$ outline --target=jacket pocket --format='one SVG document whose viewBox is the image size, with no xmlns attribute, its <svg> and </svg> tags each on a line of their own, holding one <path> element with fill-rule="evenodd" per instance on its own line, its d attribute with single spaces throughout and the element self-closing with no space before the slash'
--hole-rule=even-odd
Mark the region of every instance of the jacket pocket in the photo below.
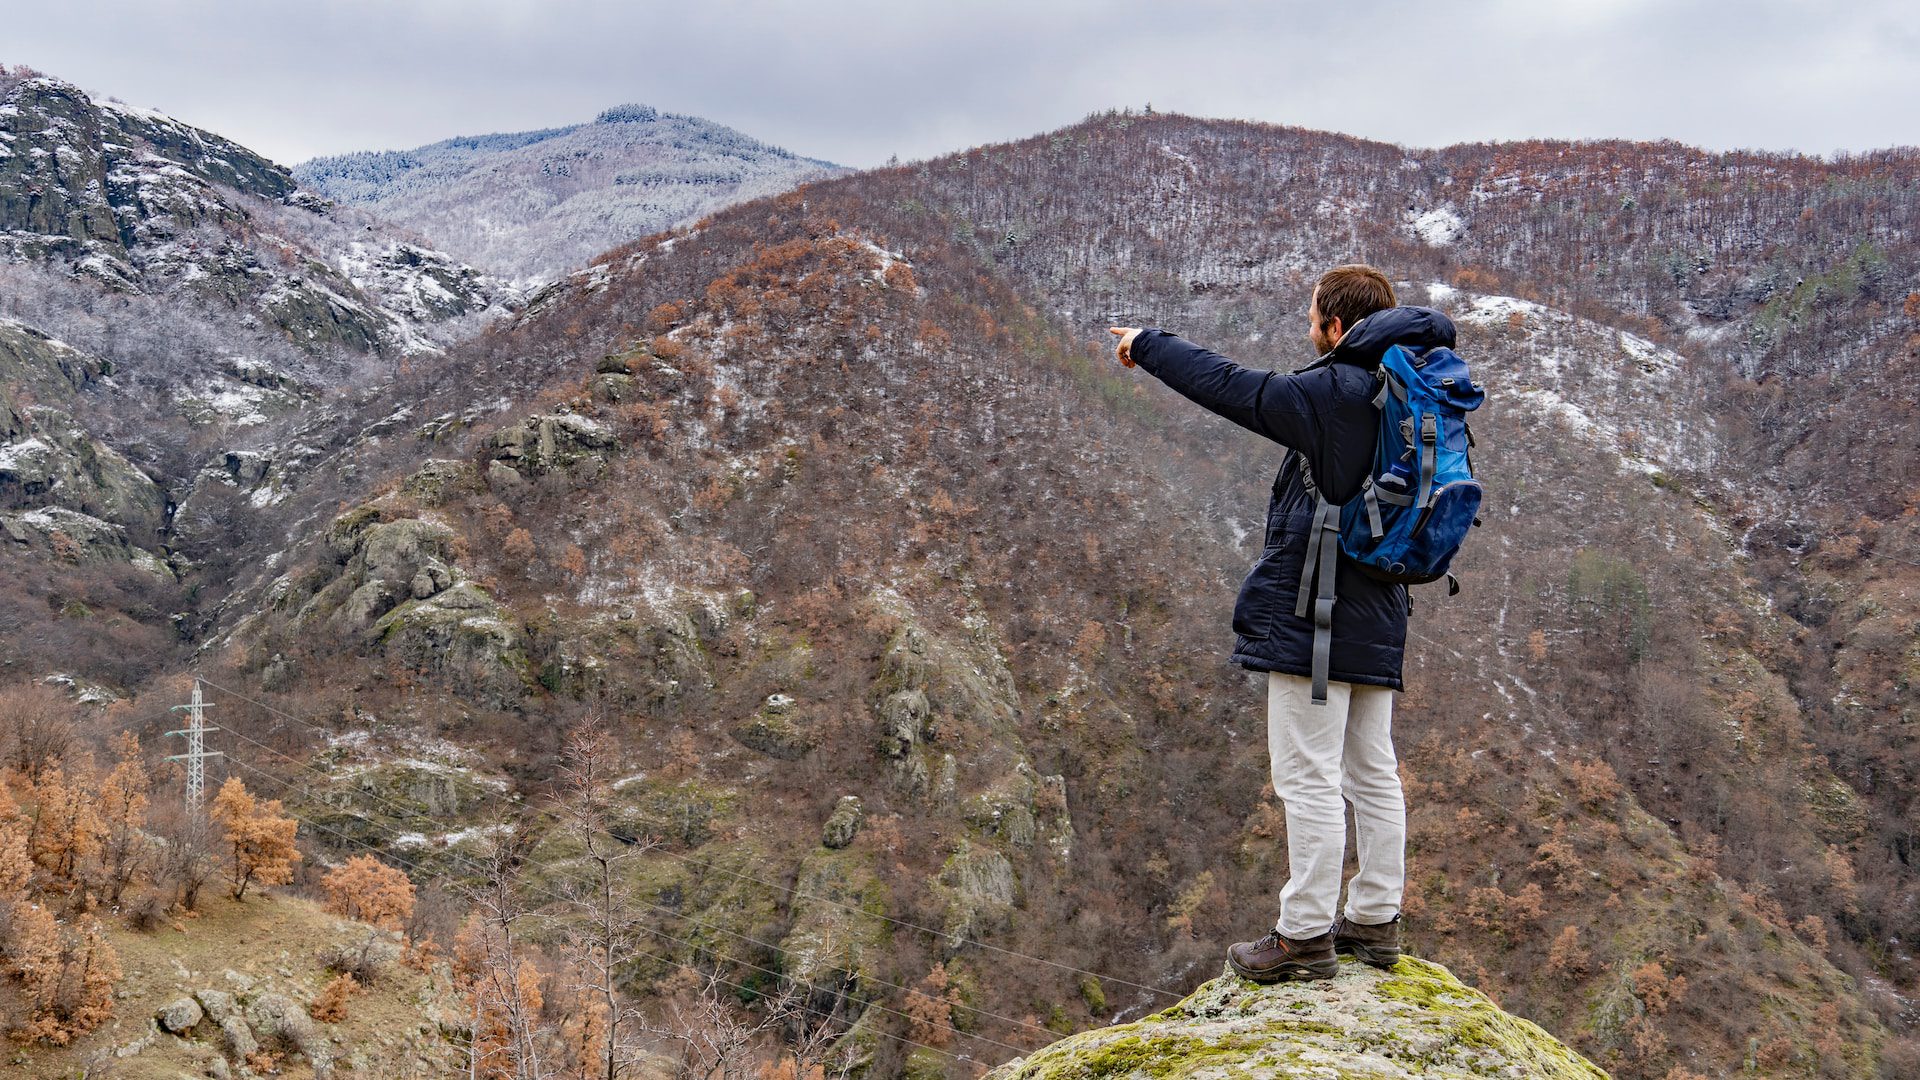
<svg viewBox="0 0 1920 1080">
<path fill-rule="evenodd" d="M 1299 561 L 1300 553 L 1296 545 L 1283 544 L 1266 551 L 1253 565 L 1242 584 L 1234 606 L 1232 628 L 1236 634 L 1255 640 L 1264 640 L 1271 635 L 1275 616 L 1282 602 L 1289 602 L 1283 595 L 1287 560 Z"/>
</svg>

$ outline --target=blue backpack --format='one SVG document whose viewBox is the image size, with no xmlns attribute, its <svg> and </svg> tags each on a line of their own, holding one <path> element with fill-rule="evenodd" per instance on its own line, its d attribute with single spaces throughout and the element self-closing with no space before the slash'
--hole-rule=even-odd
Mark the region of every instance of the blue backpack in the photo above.
<svg viewBox="0 0 1920 1080">
<path fill-rule="evenodd" d="M 1305 478 L 1317 502 L 1294 614 L 1305 619 L 1311 610 L 1315 626 L 1312 663 L 1314 703 L 1325 703 L 1337 553 L 1344 553 L 1365 574 L 1381 581 L 1410 585 L 1448 578 L 1450 595 L 1458 593 L 1458 583 L 1448 571 L 1470 528 L 1477 525 L 1483 490 L 1472 474 L 1469 451 L 1474 441 L 1464 417 L 1484 402 L 1484 387 L 1470 379 L 1466 363 L 1448 347 L 1414 350 L 1396 345 L 1387 348 L 1380 361 L 1380 388 L 1373 401 L 1381 413 L 1373 470 L 1357 496 L 1338 506 L 1325 501 Z"/>
</svg>

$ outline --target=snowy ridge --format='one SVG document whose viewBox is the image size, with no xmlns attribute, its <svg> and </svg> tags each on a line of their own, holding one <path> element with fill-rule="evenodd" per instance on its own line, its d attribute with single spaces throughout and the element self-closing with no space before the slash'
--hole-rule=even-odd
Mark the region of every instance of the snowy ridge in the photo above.
<svg viewBox="0 0 1920 1080">
<path fill-rule="evenodd" d="M 663 112 L 641 104 L 606 109 L 594 122 L 538 131 L 459 137 L 405 151 L 361 152 L 311 160 L 295 168 L 299 182 L 327 197 L 367 209 L 421 232 L 460 258 L 534 287 L 552 281 L 607 249 L 705 216 L 732 203 L 775 193 L 845 171 L 828 162 L 802 157 L 701 118 Z"/>
</svg>

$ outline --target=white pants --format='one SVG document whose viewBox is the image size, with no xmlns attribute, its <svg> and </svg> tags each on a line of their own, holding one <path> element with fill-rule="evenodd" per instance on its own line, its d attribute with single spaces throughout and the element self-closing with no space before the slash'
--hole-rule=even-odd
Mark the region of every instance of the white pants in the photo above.
<svg viewBox="0 0 1920 1080">
<path fill-rule="evenodd" d="M 1299 676 L 1269 672 L 1268 733 L 1273 785 L 1285 808 L 1290 878 L 1280 892 L 1279 932 L 1291 938 L 1310 938 L 1329 930 L 1334 920 L 1345 853 L 1347 802 L 1354 810 L 1358 870 L 1349 883 L 1345 915 L 1350 922 L 1371 924 L 1389 921 L 1399 911 L 1404 885 L 1405 803 L 1391 739 L 1391 715 L 1395 692 L 1389 688 L 1330 681 L 1325 704 L 1311 702 L 1311 679 Z"/>
</svg>

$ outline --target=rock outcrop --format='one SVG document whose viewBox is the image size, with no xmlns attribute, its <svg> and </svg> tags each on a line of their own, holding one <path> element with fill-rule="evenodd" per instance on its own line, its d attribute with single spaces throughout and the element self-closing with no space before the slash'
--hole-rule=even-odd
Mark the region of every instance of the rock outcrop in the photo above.
<svg viewBox="0 0 1920 1080">
<path fill-rule="evenodd" d="M 994 1070 L 987 1080 L 1047 1080 L 1093 1076 L 1157 1078 L 1199 1076 L 1348 1078 L 1487 1077 L 1539 1080 L 1605 1080 L 1608 1075 L 1531 1022 L 1506 1013 L 1437 964 L 1406 956 L 1386 972 L 1343 958 L 1339 975 L 1329 980 L 1261 986 L 1228 973 L 1206 983 L 1176 1005 L 1140 1021 L 1080 1033 Z"/>
<path fill-rule="evenodd" d="M 431 349 L 439 327 L 468 314 L 518 303 L 514 290 L 442 254 L 407 242 L 392 229 L 341 212 L 326 200 L 298 189 L 289 171 L 236 143 L 153 111 L 110 100 L 97 101 L 72 84 L 45 76 L 26 79 L 0 92 L 0 259 L 67 261 L 76 274 L 122 292 L 152 293 L 178 287 L 220 304 L 248 306 L 302 347 L 402 354 Z"/>
<path fill-rule="evenodd" d="M 137 538 L 146 539 L 163 526 L 166 498 L 157 484 L 119 452 L 91 436 L 75 414 L 81 396 L 111 372 L 112 365 L 23 324 L 0 317 L 0 509 L 63 507 L 130 530 Z"/>
<path fill-rule="evenodd" d="M 514 478 L 529 479 L 561 471 L 582 482 L 597 476 L 611 453 L 618 448 L 618 441 L 607 424 L 573 413 L 531 415 L 522 422 L 492 434 L 485 443 L 490 458 L 488 472 L 490 482 L 513 484 Z"/>
<path fill-rule="evenodd" d="M 268 603 L 302 630 L 322 629 L 346 633 L 377 644 L 385 654 L 419 671 L 442 675 L 493 708 L 515 703 L 530 689 L 534 676 L 525 653 L 525 633 L 510 611 L 478 584 L 465 578 L 456 564 L 454 530 L 436 519 L 404 515 L 383 503 L 364 504 L 334 519 L 325 538 L 331 562 L 303 575 L 285 575 L 268 589 Z"/>
</svg>

